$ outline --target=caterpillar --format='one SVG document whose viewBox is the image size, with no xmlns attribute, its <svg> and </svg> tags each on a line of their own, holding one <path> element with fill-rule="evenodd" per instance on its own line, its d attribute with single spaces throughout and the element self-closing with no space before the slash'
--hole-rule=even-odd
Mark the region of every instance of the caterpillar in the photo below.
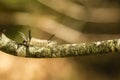
<svg viewBox="0 0 120 80">
<path fill-rule="evenodd" d="M 22 32 L 20 32 L 22 39 L 23 37 L 23 42 L 22 42 L 24 45 L 31 46 L 43 47 L 57 44 L 56 42 L 50 40 L 54 37 L 54 33 L 48 40 L 39 39 L 31 37 L 31 30 L 29 30 L 28 37 L 29 35 L 28 39 Z"/>
</svg>

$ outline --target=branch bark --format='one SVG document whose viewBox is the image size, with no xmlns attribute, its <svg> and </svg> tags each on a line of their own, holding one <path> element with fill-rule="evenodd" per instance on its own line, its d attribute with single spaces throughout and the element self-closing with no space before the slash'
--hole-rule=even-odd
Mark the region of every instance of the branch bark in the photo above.
<svg viewBox="0 0 120 80">
<path fill-rule="evenodd" d="M 18 43 L 10 39 L 4 34 L 2 34 L 4 33 L 0 34 L 0 50 L 7 53 L 7 54 L 11 54 L 12 55 L 25 57 L 36 58 L 50 58 L 65 57 L 82 56 L 96 55 L 101 54 L 99 55 L 103 54 L 118 52 L 120 52 L 120 39 L 118 39 L 102 41 L 88 43 L 84 43 L 70 44 L 58 44 L 51 41 L 43 40 L 39 40 L 37 43 L 33 38 L 33 40 L 36 44 L 33 45 L 31 42 L 31 44 L 27 46 L 28 45 Z"/>
</svg>

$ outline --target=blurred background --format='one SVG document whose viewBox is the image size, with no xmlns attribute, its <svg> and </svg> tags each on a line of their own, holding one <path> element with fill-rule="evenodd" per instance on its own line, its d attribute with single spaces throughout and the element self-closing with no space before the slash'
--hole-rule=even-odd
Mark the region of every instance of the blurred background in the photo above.
<svg viewBox="0 0 120 80">
<path fill-rule="evenodd" d="M 32 31 L 32 36 L 41 39 L 49 39 L 49 37 L 53 34 L 55 34 L 55 37 L 51 40 L 58 42 L 59 44 L 72 43 L 91 42 L 111 39 L 120 38 L 120 1 L 118 0 L 0 0 L 0 29 L 4 28 L 6 29 L 6 33 L 5 34 L 12 39 L 18 42 L 22 42 L 22 39 L 19 33 L 19 32 L 23 32 L 27 37 L 28 35 L 28 30 L 31 29 Z M 120 80 L 120 53 L 102 55 L 92 56 L 82 56 L 78 57 L 62 58 L 42 58 L 38 59 L 26 58 L 18 57 L 7 54 L 3 52 L 0 52 L 0 80 Z"/>
</svg>

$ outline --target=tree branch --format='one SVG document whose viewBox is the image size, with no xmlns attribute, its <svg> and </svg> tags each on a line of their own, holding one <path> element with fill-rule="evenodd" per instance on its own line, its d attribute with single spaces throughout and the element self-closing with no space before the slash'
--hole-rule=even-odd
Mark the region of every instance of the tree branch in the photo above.
<svg viewBox="0 0 120 80">
<path fill-rule="evenodd" d="M 118 39 L 102 41 L 87 43 L 70 44 L 60 44 L 60 45 L 54 42 L 45 40 L 39 40 L 36 42 L 34 38 L 33 41 L 35 41 L 30 43 L 32 44 L 27 45 L 22 43 L 18 43 L 10 39 L 4 34 L 2 33 L 0 36 L 0 50 L 7 53 L 7 54 L 11 54 L 12 55 L 25 57 L 36 58 L 49 58 L 66 57 L 81 56 L 86 55 L 84 56 L 103 54 L 114 52 L 120 52 L 120 39 Z"/>
</svg>

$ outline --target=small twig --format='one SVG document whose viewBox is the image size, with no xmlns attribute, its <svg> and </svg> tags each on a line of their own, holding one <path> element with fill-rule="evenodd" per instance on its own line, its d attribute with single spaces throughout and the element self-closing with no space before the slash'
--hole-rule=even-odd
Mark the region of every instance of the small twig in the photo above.
<svg viewBox="0 0 120 80">
<path fill-rule="evenodd" d="M 29 30 L 28 35 L 29 33 L 28 37 L 29 35 L 29 42 L 30 42 L 32 37 L 31 34 L 31 30 Z"/>
<path fill-rule="evenodd" d="M 64 44 L 58 45 L 58 44 L 51 41 L 50 43 L 46 40 L 41 40 L 37 42 L 39 43 L 35 42 L 38 44 L 33 45 L 29 45 L 29 47 L 28 47 L 23 44 L 21 44 L 21 45 L 16 42 L 12 40 L 7 37 L 6 36 L 3 32 L 0 36 L 0 50 L 7 53 L 7 54 L 11 54 L 17 56 L 27 57 L 36 58 L 44 58 L 44 57 L 48 58 L 67 57 L 80 56 L 87 55 L 85 56 L 94 55 L 98 55 L 105 54 L 109 53 L 120 52 L 120 39 L 118 39 L 102 41 L 88 43 L 84 43 L 70 44 Z M 39 45 L 39 46 L 36 45 L 40 44 Z"/>
</svg>

